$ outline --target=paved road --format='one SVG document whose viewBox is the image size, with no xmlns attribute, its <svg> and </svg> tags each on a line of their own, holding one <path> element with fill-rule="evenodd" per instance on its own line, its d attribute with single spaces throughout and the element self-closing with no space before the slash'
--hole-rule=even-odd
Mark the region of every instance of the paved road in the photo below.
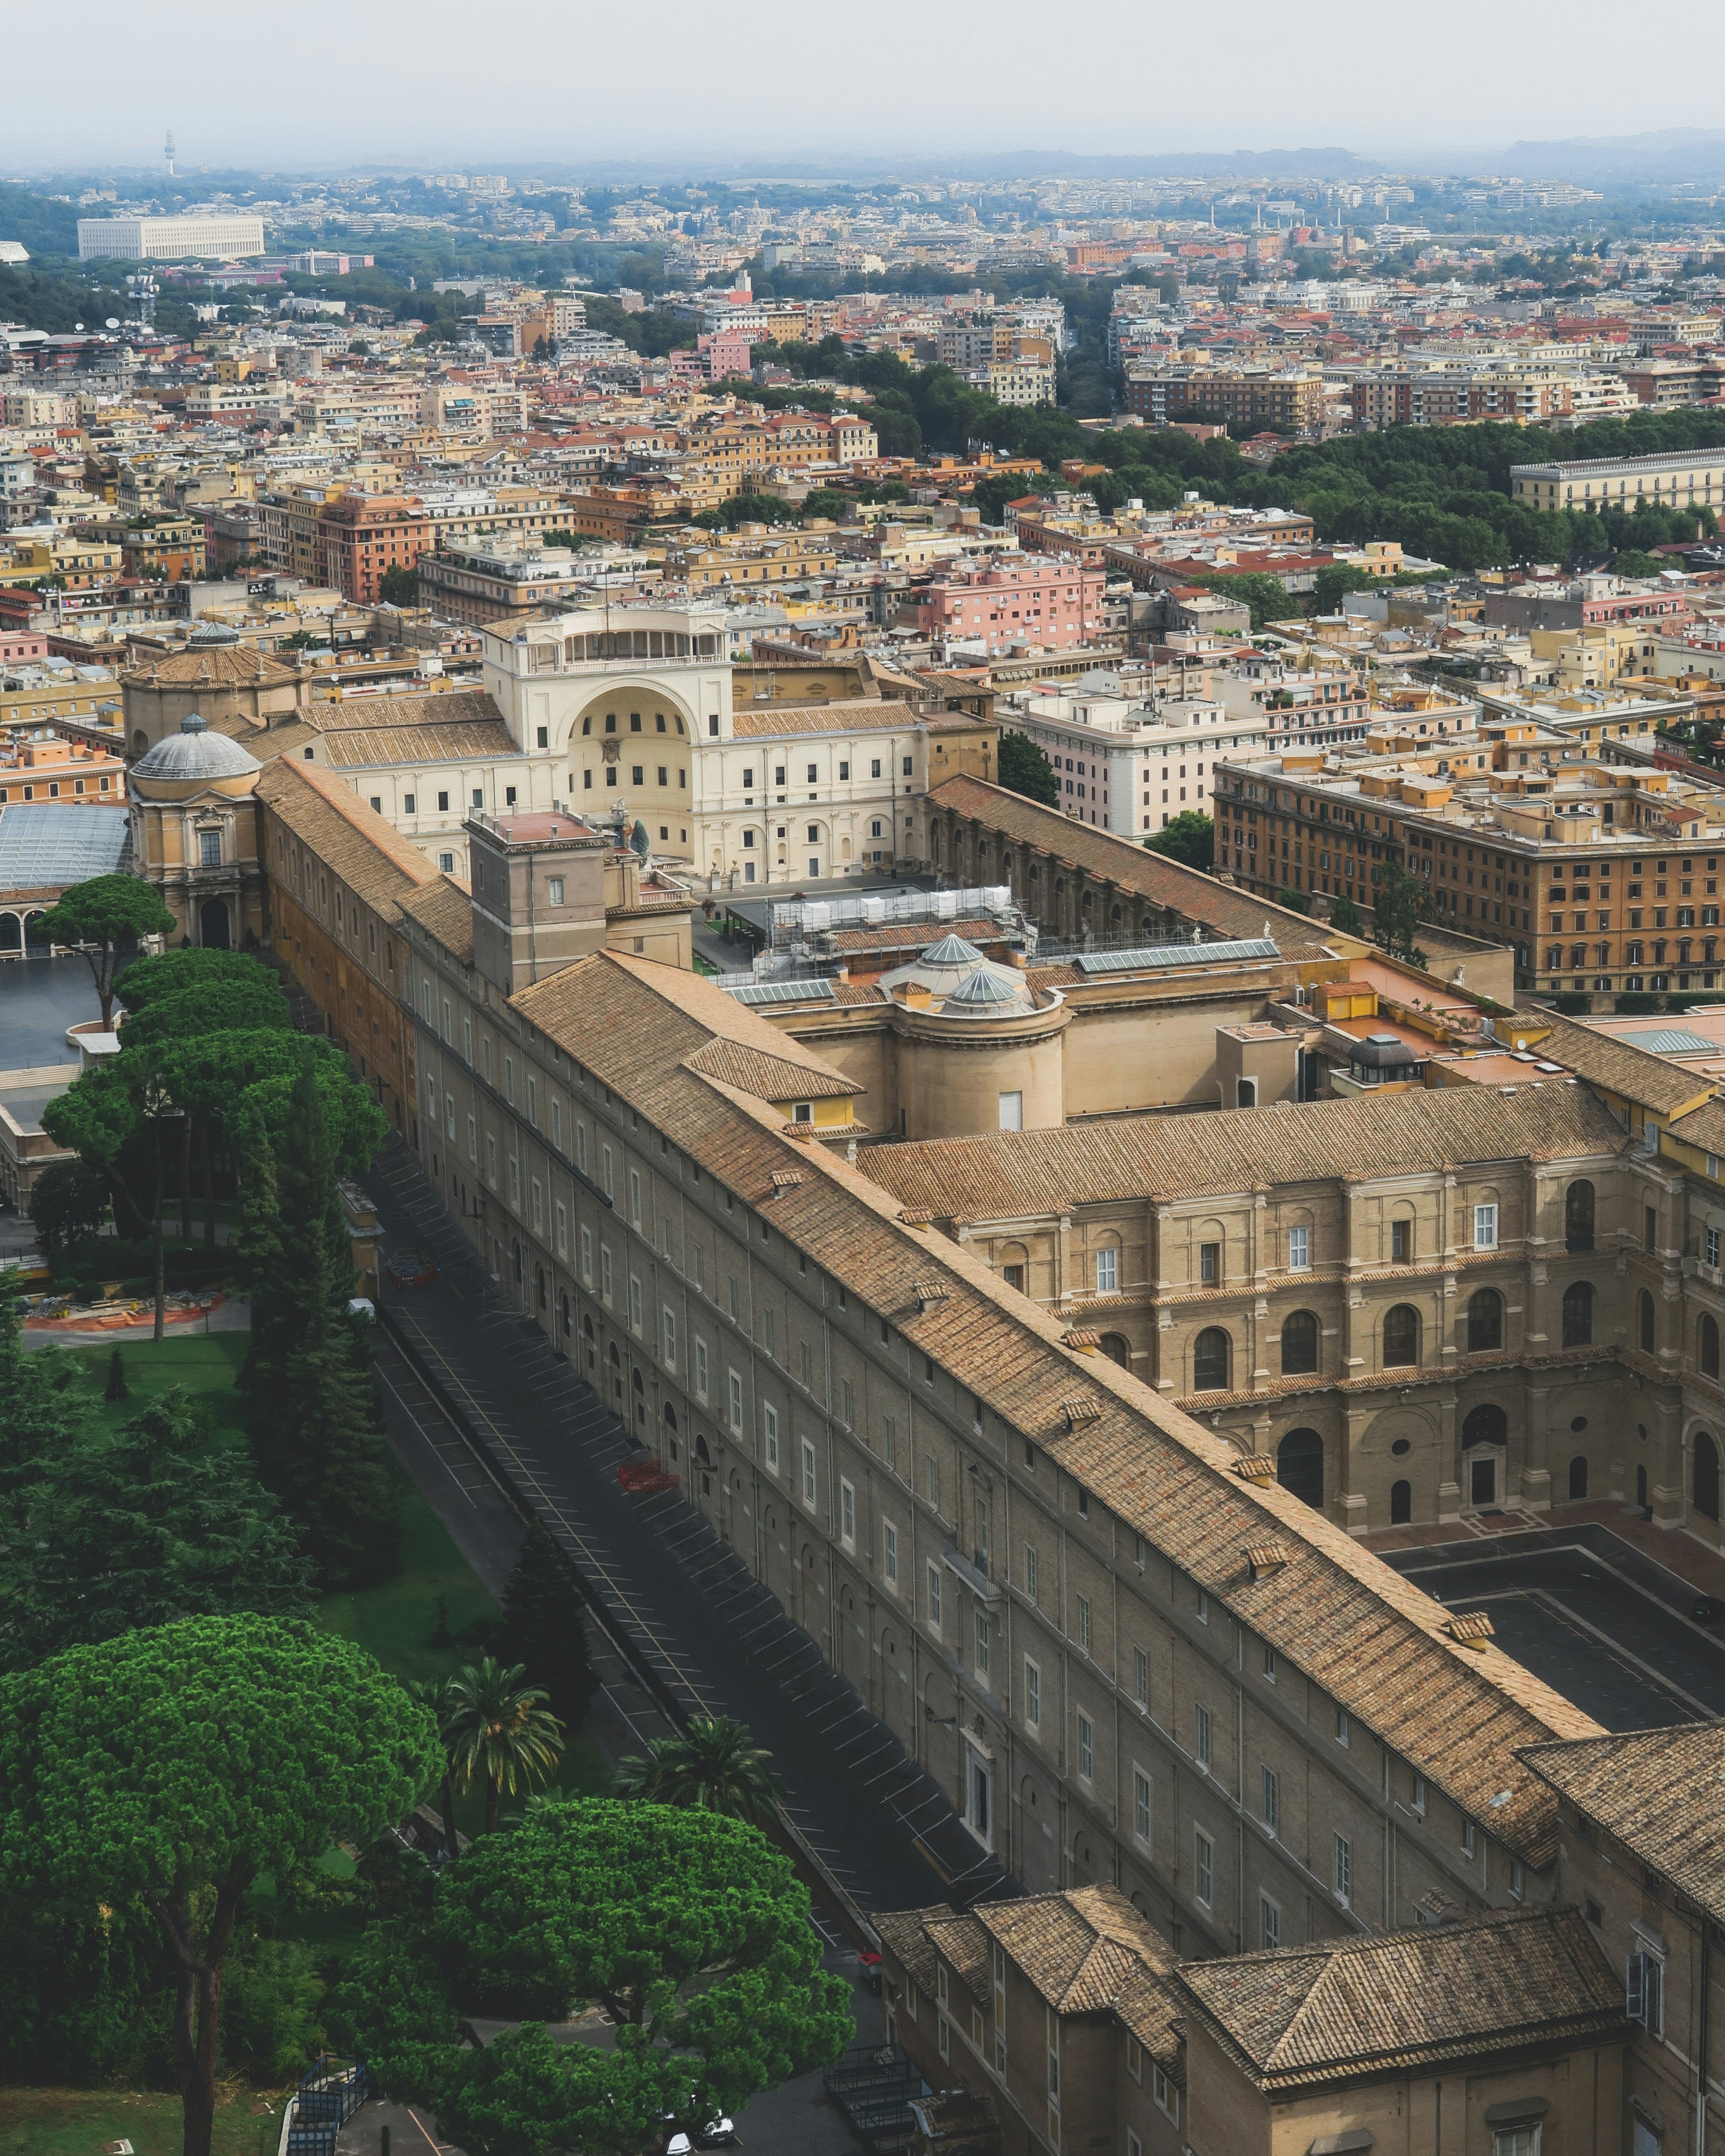
<svg viewBox="0 0 1725 2156">
<path fill-rule="evenodd" d="M 1484 1609 L 1491 1618 L 1498 1646 L 1604 1725 L 1615 1730 L 1649 1727 L 1725 1714 L 1725 1625 L 1705 1626 L 1689 1618 L 1697 1590 L 1600 1526 L 1588 1526 L 1502 1538 L 1486 1545 L 1473 1541 L 1387 1553 L 1385 1561 L 1451 1608 Z"/>
<path fill-rule="evenodd" d="M 444 1213 L 411 1155 L 398 1143 L 382 1158 L 370 1184 L 389 1245 L 429 1246 L 441 1268 L 432 1288 L 395 1295 L 390 1307 L 428 1371 L 502 1465 L 516 1493 L 539 1509 L 680 1712 L 735 1713 L 772 1753 L 788 1791 L 790 1815 L 860 1907 L 901 1907 L 943 1897 L 963 1901 L 1001 1887 L 1001 1873 L 955 1819 L 945 1796 L 911 1761 L 733 1552 L 676 1493 L 631 1499 L 619 1489 L 615 1470 L 630 1451 L 622 1425 L 481 1270 L 456 1224 Z"/>
</svg>

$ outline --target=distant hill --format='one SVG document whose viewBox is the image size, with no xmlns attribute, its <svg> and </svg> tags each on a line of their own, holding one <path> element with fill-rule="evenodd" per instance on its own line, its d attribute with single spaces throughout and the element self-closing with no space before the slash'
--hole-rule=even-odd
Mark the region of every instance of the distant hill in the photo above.
<svg viewBox="0 0 1725 2156">
<path fill-rule="evenodd" d="M 18 240 L 33 255 L 50 254 L 76 256 L 78 212 L 72 204 L 57 201 L 18 183 L 0 182 L 0 239 Z"/>
<path fill-rule="evenodd" d="M 1525 178 L 1565 180 L 1577 185 L 1621 185 L 1637 182 L 1660 184 L 1686 181 L 1717 181 L 1725 177 L 1725 130 L 1674 128 L 1629 136 L 1516 142 L 1502 153 L 1502 169 Z"/>
</svg>

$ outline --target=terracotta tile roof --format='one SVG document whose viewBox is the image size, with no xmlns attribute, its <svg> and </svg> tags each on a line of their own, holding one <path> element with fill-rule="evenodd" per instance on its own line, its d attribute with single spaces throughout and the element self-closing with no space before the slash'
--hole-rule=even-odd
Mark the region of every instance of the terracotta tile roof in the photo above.
<svg viewBox="0 0 1725 2156">
<path fill-rule="evenodd" d="M 860 1159 L 870 1176 L 906 1204 L 930 1208 L 937 1218 L 972 1222 L 1026 1216 L 1133 1199 L 1170 1199 L 1250 1190 L 1262 1182 L 1305 1182 L 1430 1170 L 1440 1163 L 1621 1152 L 1630 1141 L 1586 1087 L 1560 1079 L 1520 1087 L 1508 1098 L 1493 1088 L 1455 1087 L 1179 1116 L 1161 1116 L 871 1147 Z"/>
<path fill-rule="evenodd" d="M 793 738 L 809 734 L 863 730 L 906 730 L 920 723 L 920 715 L 908 705 L 874 697 L 842 700 L 819 706 L 780 705 L 746 708 L 733 712 L 732 729 L 735 738 Z"/>
<path fill-rule="evenodd" d="M 928 1920 L 925 1928 L 935 1952 L 944 1959 L 973 1998 L 981 2002 L 989 1995 L 991 1981 L 988 1936 L 973 1913 Z"/>
<path fill-rule="evenodd" d="M 1116 1887 L 1100 1886 L 978 1905 L 973 1914 L 979 1926 L 997 1940 L 1047 2003 L 1061 2013 L 1093 2013 L 1114 2006 L 1127 1985 L 1145 1974 L 1163 1978 L 1179 1965 L 1173 1948 Z"/>
<path fill-rule="evenodd" d="M 505 723 L 501 711 L 489 692 L 480 690 L 451 690 L 420 694 L 344 697 L 340 701 L 315 701 L 307 708 L 307 721 L 321 732 L 360 728 L 394 728 L 482 722 Z"/>
<path fill-rule="evenodd" d="M 936 1986 L 936 1957 L 927 1931 L 927 1925 L 955 1917 L 957 1912 L 947 1904 L 906 1911 L 879 1912 L 872 1920 L 884 1948 L 895 1957 L 909 1977 L 932 1998 Z"/>
<path fill-rule="evenodd" d="M 452 956 L 464 965 L 471 965 L 474 950 L 470 886 L 442 872 L 432 883 L 407 896 L 400 903 L 400 911 L 426 928 Z"/>
<path fill-rule="evenodd" d="M 1064 814 L 983 781 L 957 775 L 929 789 L 927 806 L 970 819 L 1017 843 L 1047 852 L 1058 860 L 1217 932 L 1226 940 L 1262 936 L 1266 921 L 1283 954 L 1314 958 L 1359 947 L 1357 939 L 1333 937 L 1323 925 L 1185 866 L 1131 840 L 1081 824 Z"/>
<path fill-rule="evenodd" d="M 297 670 L 293 665 L 244 644 L 203 646 L 143 658 L 121 670 L 121 681 L 154 686 L 227 688 L 284 684 L 295 680 Z"/>
<path fill-rule="evenodd" d="M 1556 1857 L 1555 1800 L 1515 1755 L 1542 1740 L 1599 1735 L 1599 1726 L 1492 1645 L 1476 1655 L 1445 1636 L 1444 1608 L 1286 1490 L 1247 1486 L 1230 1471 L 1235 1449 L 1100 1356 L 1078 1357 L 1060 1344 L 1061 1322 L 1006 1287 L 977 1255 L 898 1217 L 900 1202 L 825 1147 L 790 1145 L 781 1115 L 763 1101 L 686 1066 L 710 1037 L 737 1038 L 783 1058 L 798 1045 L 704 980 L 643 959 L 604 952 L 522 991 L 513 1004 L 577 1061 L 624 1097 L 722 1187 L 769 1214 L 775 1231 L 844 1282 L 861 1305 L 884 1316 L 1009 1428 L 1024 1433 L 1133 1530 L 1518 1856 L 1538 1867 Z M 1246 1547 L 1274 1539 L 1288 1545 L 1291 1561 L 1255 1582 L 1247 1578 Z M 1060 1405 L 1077 1390 L 1099 1400 L 1099 1419 L 1065 1433 Z M 949 1292 L 919 1313 L 913 1283 L 942 1276 Z M 771 1176 L 791 1166 L 805 1171 L 802 1184 L 774 1199 Z"/>
<path fill-rule="evenodd" d="M 1590 1083 L 1670 1116 L 1707 1098 L 1715 1091 L 1711 1081 L 1667 1059 L 1541 1008 L 1517 1012 L 1517 1019 L 1549 1029 L 1546 1038 L 1533 1044 L 1537 1053 L 1548 1060 L 1560 1062 Z"/>
<path fill-rule="evenodd" d="M 1532 1748 L 1520 1755 L 1530 1769 L 1708 1912 L 1715 1922 L 1725 1922 L 1725 1837 L 1720 1825 L 1725 1809 L 1725 1722 L 1716 1721 Z"/>
<path fill-rule="evenodd" d="M 552 1031 L 561 1024 L 579 1029 L 579 1015 L 590 995 L 606 1005 L 616 984 L 601 968 L 614 968 L 640 978 L 660 1005 L 652 1014 L 653 1037 L 639 1044 L 654 1069 L 686 1060 L 690 1068 L 765 1102 L 855 1096 L 865 1089 L 700 976 L 609 951 L 581 961 L 521 991 L 513 1000 L 531 1019 Z M 564 1043 L 578 1059 L 586 1060 L 575 1034 Z M 790 1168 L 792 1160 L 774 1163 L 775 1167 Z"/>
<path fill-rule="evenodd" d="M 1690 1113 L 1674 1118 L 1667 1127 L 1672 1137 L 1706 1152 L 1725 1156 L 1725 1101 L 1716 1096 Z"/>
<path fill-rule="evenodd" d="M 1497 1912 L 1455 1925 L 1365 1937 L 1183 1965 L 1173 1980 L 1237 2065 L 1257 2087 L 1271 2094 L 1468 2058 L 1564 2045 L 1609 2042 L 1627 2034 L 1622 1984 L 1576 1910 Z"/>
<path fill-rule="evenodd" d="M 521 752 L 501 719 L 401 726 L 347 727 L 327 731 L 321 736 L 321 752 L 332 767 L 361 768 L 402 764 L 513 758 Z"/>
<path fill-rule="evenodd" d="M 342 779 L 317 767 L 275 758 L 264 766 L 255 795 L 367 904 L 388 917 L 414 891 L 439 882 L 439 875 L 419 850 L 361 800 Z"/>
</svg>

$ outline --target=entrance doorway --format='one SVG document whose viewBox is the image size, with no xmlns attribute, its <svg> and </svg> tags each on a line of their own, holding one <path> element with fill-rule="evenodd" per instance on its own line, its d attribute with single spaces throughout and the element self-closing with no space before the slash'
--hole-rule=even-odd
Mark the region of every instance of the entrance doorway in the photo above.
<svg viewBox="0 0 1725 2156">
<path fill-rule="evenodd" d="M 1494 1453 L 1472 1458 L 1469 1463 L 1469 1493 L 1471 1504 L 1477 1508 L 1494 1507 L 1497 1501 L 1497 1460 Z"/>
<path fill-rule="evenodd" d="M 200 939 L 203 947 L 225 951 L 230 948 L 229 915 L 227 902 L 221 899 L 212 899 L 204 902 L 200 910 Z"/>
</svg>

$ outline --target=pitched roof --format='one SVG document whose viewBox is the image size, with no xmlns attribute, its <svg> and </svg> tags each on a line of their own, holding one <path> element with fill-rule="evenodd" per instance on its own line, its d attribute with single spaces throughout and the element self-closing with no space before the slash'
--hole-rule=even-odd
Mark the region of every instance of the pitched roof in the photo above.
<svg viewBox="0 0 1725 2156">
<path fill-rule="evenodd" d="M 894 1956 L 913 1981 L 932 1996 L 936 1985 L 936 1955 L 927 1929 L 930 1924 L 954 1917 L 957 1913 L 949 1905 L 942 1904 L 906 1911 L 878 1912 L 872 1920 L 884 1947 Z"/>
<path fill-rule="evenodd" d="M 402 912 L 424 927 L 454 957 L 465 965 L 472 963 L 474 947 L 470 886 L 442 872 L 433 883 L 406 895 L 400 902 Z"/>
<path fill-rule="evenodd" d="M 1127 1984 L 1144 1972 L 1165 1976 L 1178 1965 L 1173 1949 L 1117 1887 L 1100 1886 L 978 1905 L 974 1913 L 980 1926 L 1003 1947 L 1048 2005 L 1062 2013 L 1091 2013 L 1114 2005 Z"/>
<path fill-rule="evenodd" d="M 1714 1091 L 1712 1082 L 1671 1060 L 1542 1008 L 1517 1013 L 1517 1019 L 1548 1029 L 1547 1037 L 1537 1043 L 1539 1052 L 1601 1088 L 1671 1116 L 1708 1098 Z"/>
<path fill-rule="evenodd" d="M 930 1208 L 937 1219 L 973 1221 L 1024 1217 L 1136 1199 L 1169 1200 L 1249 1190 L 1262 1182 L 1292 1183 L 1427 1171 L 1444 1163 L 1620 1152 L 1630 1142 L 1609 1112 L 1583 1086 L 1562 1079 L 1520 1086 L 1509 1096 L 1491 1087 L 1451 1087 L 1183 1116 L 1160 1116 L 870 1147 L 860 1158 L 868 1174 L 911 1206 Z"/>
<path fill-rule="evenodd" d="M 920 715 L 907 704 L 874 697 L 840 700 L 819 706 L 777 705 L 734 711 L 732 730 L 735 738 L 793 738 L 809 734 L 862 730 L 905 730 L 918 724 Z"/>
<path fill-rule="evenodd" d="M 793 1144 L 780 1113 L 764 1101 L 687 1066 L 695 1050 L 722 1034 L 784 1058 L 798 1045 L 704 980 L 647 960 L 608 952 L 583 961 L 520 993 L 512 1004 L 582 1066 L 626 1099 L 716 1182 L 751 1205 L 769 1206 L 775 1231 L 844 1282 L 861 1306 L 883 1315 L 1009 1428 L 1022 1432 L 1151 1545 L 1520 1858 L 1541 1866 L 1556 1857 L 1555 1800 L 1516 1758 L 1519 1748 L 1556 1737 L 1595 1736 L 1599 1726 L 1491 1645 L 1476 1653 L 1450 1638 L 1445 1609 L 1329 1520 L 1279 1486 L 1249 1486 L 1233 1472 L 1235 1448 L 1106 1360 L 1065 1348 L 1060 1322 L 1006 1287 L 978 1256 L 901 1219 L 900 1202 L 825 1147 Z M 1269 1539 L 1286 1543 L 1290 1561 L 1252 1579 L 1245 1553 Z M 1062 1404 L 1080 1391 L 1096 1404 L 1096 1418 L 1069 1428 Z M 916 1284 L 939 1279 L 948 1292 L 919 1306 Z M 775 1194 L 773 1175 L 793 1168 L 802 1180 Z"/>
<path fill-rule="evenodd" d="M 1627 2032 L 1622 1984 L 1576 1910 L 1544 1909 L 1494 1912 L 1461 1924 L 1352 1938 L 1181 1966 L 1173 1980 L 1238 2066 L 1260 2088 L 1271 2093 L 1435 2065 L 1451 2059 L 1618 2039 Z"/>
<path fill-rule="evenodd" d="M 367 905 L 389 916 L 411 892 L 439 881 L 439 875 L 419 850 L 361 800 L 344 781 L 319 768 L 276 758 L 266 763 L 255 788 L 256 796 Z"/>
<path fill-rule="evenodd" d="M 680 1063 L 763 1101 L 853 1096 L 866 1090 L 700 976 L 619 952 L 595 953 L 519 992 L 512 1001 L 529 1019 L 554 1032 L 560 1024 L 571 1029 L 563 1045 L 594 1068 L 580 1040 L 583 1025 L 604 1026 L 613 1022 L 634 1036 L 619 1063 L 631 1075 L 608 1081 L 618 1091 Z M 629 994 L 619 974 L 645 987 L 652 1001 L 645 1005 Z"/>
<path fill-rule="evenodd" d="M 1269 919 L 1272 936 L 1284 955 L 1312 957 L 1361 946 L 1320 923 L 1144 848 L 1141 844 L 1078 823 L 1063 814 L 986 782 L 963 775 L 947 778 L 928 791 L 927 807 L 971 819 L 1018 844 L 1045 852 L 1058 861 L 1214 931 L 1224 939 L 1258 938 Z"/>
<path fill-rule="evenodd" d="M 1530 1769 L 1719 1922 L 1725 1922 L 1725 1836 L 1719 1824 L 1725 1808 L 1725 1721 L 1714 1721 L 1530 1748 L 1520 1755 Z"/>
<path fill-rule="evenodd" d="M 410 763 L 490 760 L 517 757 L 521 753 L 506 725 L 500 720 L 400 726 L 387 725 L 328 730 L 321 737 L 321 752 L 331 767 L 362 768 Z"/>
<path fill-rule="evenodd" d="M 241 686 L 284 685 L 297 679 L 297 669 L 292 665 L 244 643 L 184 649 L 176 652 L 140 657 L 121 671 L 121 680 L 141 685 L 224 689 Z"/>
<path fill-rule="evenodd" d="M 973 1997 L 979 2000 L 987 1995 L 990 1982 L 988 1936 L 973 1913 L 929 1919 L 925 1928 L 936 1953 L 943 1958 Z"/>
</svg>

